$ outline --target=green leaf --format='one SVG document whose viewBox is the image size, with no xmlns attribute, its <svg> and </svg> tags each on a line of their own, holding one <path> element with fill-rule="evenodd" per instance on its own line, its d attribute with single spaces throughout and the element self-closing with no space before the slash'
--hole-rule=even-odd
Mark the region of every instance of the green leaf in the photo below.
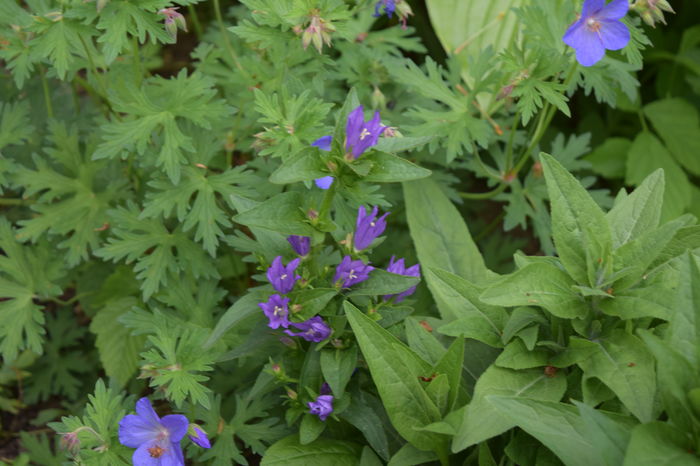
<svg viewBox="0 0 700 466">
<path fill-rule="evenodd" d="M 275 184 L 289 184 L 304 181 L 309 181 L 329 175 L 328 169 L 323 162 L 319 149 L 312 147 L 308 147 L 289 157 L 287 157 L 284 161 L 270 176 L 269 181 Z"/>
<path fill-rule="evenodd" d="M 639 338 L 629 334 L 622 330 L 614 330 L 610 335 L 593 342 L 597 346 L 596 351 L 592 353 L 586 358 L 577 362 L 587 377 L 597 377 L 615 393 L 623 404 L 642 422 L 650 422 L 653 418 L 653 404 L 656 391 L 656 376 L 653 357 Z"/>
<path fill-rule="evenodd" d="M 685 433 L 668 424 L 660 422 L 652 422 L 647 424 L 639 425 L 634 428 L 623 466 L 699 466 L 700 462 L 696 455 L 690 453 L 695 447 Z"/>
<path fill-rule="evenodd" d="M 507 345 L 494 363 L 501 367 L 518 370 L 527 369 L 546 366 L 549 358 L 549 354 L 544 348 L 536 348 L 531 351 L 527 349 L 524 342 L 520 339 L 515 339 Z"/>
<path fill-rule="evenodd" d="M 375 150 L 363 158 L 372 162 L 373 164 L 368 174 L 363 177 L 363 181 L 368 182 L 386 183 L 411 181 L 429 177 L 432 172 L 400 157 L 384 152 Z"/>
<path fill-rule="evenodd" d="M 437 268 L 425 267 L 426 278 L 432 285 L 432 292 L 437 301 L 443 303 L 443 308 L 448 311 L 456 319 L 438 328 L 439 333 L 451 336 L 462 336 L 475 339 L 495 347 L 502 347 L 501 338 L 502 330 L 508 315 L 504 309 L 483 303 L 477 298 L 482 290 L 454 274 Z"/>
<path fill-rule="evenodd" d="M 481 376 L 477 382 L 472 400 L 465 411 L 463 423 L 454 439 L 452 450 L 456 452 L 500 434 L 511 428 L 517 424 L 499 411 L 488 399 L 493 395 L 510 396 L 543 400 L 558 401 L 565 393 L 567 384 L 565 375 L 560 371 L 553 377 L 546 376 L 542 370 L 515 371 L 491 365 Z"/>
<path fill-rule="evenodd" d="M 487 304 L 505 306 L 540 306 L 558 317 L 569 319 L 585 317 L 589 311 L 588 305 L 583 298 L 575 293 L 572 289 L 575 283 L 566 273 L 556 266 L 543 262 L 528 265 L 512 274 L 493 284 L 482 293 L 480 299 Z"/>
<path fill-rule="evenodd" d="M 329 385 L 333 393 L 336 398 L 342 398 L 347 384 L 357 365 L 357 361 L 358 351 L 356 345 L 346 349 L 326 349 L 321 351 L 321 357 L 320 362 L 324 379 Z"/>
<path fill-rule="evenodd" d="M 361 391 L 352 392 L 350 406 L 339 415 L 341 419 L 345 420 L 362 432 L 366 440 L 383 459 L 387 460 L 389 457 L 389 444 L 385 427 L 390 428 L 388 421 L 381 402 L 373 396 Z"/>
<path fill-rule="evenodd" d="M 412 287 L 420 283 L 420 278 L 391 273 L 376 267 L 370 274 L 368 279 L 353 287 L 347 294 L 348 297 L 357 296 L 369 296 L 397 294 L 407 290 Z"/>
<path fill-rule="evenodd" d="M 210 349 L 224 334 L 249 317 L 262 311 L 257 303 L 265 302 L 267 293 L 259 290 L 255 290 L 246 294 L 238 300 L 224 312 L 204 344 L 203 349 Z"/>
<path fill-rule="evenodd" d="M 584 157 L 585 160 L 591 163 L 592 170 L 597 174 L 607 178 L 617 178 L 624 179 L 625 175 L 627 155 L 632 143 L 629 139 L 621 138 L 607 138 L 602 144 L 594 149 L 591 153 Z"/>
<path fill-rule="evenodd" d="M 461 215 L 434 180 L 426 179 L 404 183 L 404 195 L 406 202 L 407 215 L 411 236 L 415 245 L 419 260 L 423 268 L 433 267 L 445 270 L 466 279 L 475 284 L 483 284 L 493 275 L 486 267 L 483 259 L 473 240 Z M 454 318 L 453 314 L 443 302 L 435 298 L 443 318 Z M 435 296 L 432 285 L 429 280 L 428 285 Z"/>
<path fill-rule="evenodd" d="M 433 365 L 444 356 L 446 351 L 443 345 L 415 318 L 407 318 L 404 322 L 406 337 L 409 348 L 415 352 L 423 359 Z"/>
<path fill-rule="evenodd" d="M 662 218 L 667 219 L 672 219 L 683 213 L 689 205 L 691 200 L 691 185 L 687 176 L 671 156 L 669 152 L 653 134 L 646 132 L 641 132 L 636 137 L 629 151 L 625 181 L 629 184 L 640 185 L 647 176 L 659 168 L 664 169 L 666 191 L 664 197 L 664 206 Z"/>
<path fill-rule="evenodd" d="M 657 227 L 660 221 L 662 209 L 665 184 L 663 170 L 656 170 L 651 174 L 629 195 L 622 201 L 616 204 L 607 214 L 613 237 L 613 247 L 617 248 L 638 237 L 642 234 Z"/>
<path fill-rule="evenodd" d="M 317 439 L 325 429 L 326 423 L 318 418 L 318 416 L 307 413 L 303 415 L 299 428 L 299 443 L 302 445 L 307 445 Z"/>
<path fill-rule="evenodd" d="M 296 305 L 301 306 L 301 310 L 292 314 L 293 321 L 302 322 L 307 320 L 324 310 L 332 299 L 338 294 L 338 290 L 334 288 L 314 288 L 312 289 L 304 289 L 292 292 L 288 295 L 291 300 L 290 305 Z"/>
<path fill-rule="evenodd" d="M 33 22 L 31 29 L 38 34 L 31 42 L 32 48 L 32 57 L 37 58 L 48 58 L 52 63 L 59 78 L 64 80 L 66 75 L 73 65 L 77 55 L 82 59 L 85 51 L 80 40 L 90 40 L 90 36 L 94 34 L 93 30 L 75 21 L 63 17 L 57 21 L 52 21 L 45 18 Z"/>
<path fill-rule="evenodd" d="M 630 418 L 626 425 L 614 420 L 602 412 L 597 410 L 586 404 L 574 401 L 578 409 L 585 426 L 584 437 L 592 444 L 594 449 L 598 451 L 603 460 L 605 465 L 610 466 L 618 465 L 622 464 L 631 435 L 630 428 L 634 421 Z"/>
<path fill-rule="evenodd" d="M 137 369 L 139 360 L 139 354 L 145 342 L 145 336 L 132 336 L 131 331 L 119 323 L 118 319 L 138 303 L 138 299 L 131 297 L 123 297 L 123 298 L 111 301 L 95 315 L 90 325 L 90 331 L 96 335 L 95 344 L 98 350 L 101 361 L 106 373 L 109 377 L 114 378 L 121 387 L 125 386 Z"/>
<path fill-rule="evenodd" d="M 691 364 L 695 368 L 700 368 L 700 267 L 697 259 L 692 253 L 687 253 L 677 260 L 680 270 L 679 277 L 680 281 L 675 302 L 674 312 L 670 315 L 668 332 L 666 337 Z"/>
<path fill-rule="evenodd" d="M 391 458 L 387 466 L 412 466 L 425 464 L 438 459 L 435 453 L 420 450 L 410 444 L 406 444 L 396 452 Z"/>
<path fill-rule="evenodd" d="M 675 159 L 690 172 L 696 175 L 700 175 L 700 160 L 697 156 L 700 151 L 700 118 L 696 109 L 691 103 L 679 98 L 671 98 L 652 102 L 644 107 L 644 114 L 651 122 L 654 128 L 659 134 Z"/>
<path fill-rule="evenodd" d="M 304 202 L 304 198 L 301 192 L 293 191 L 279 194 L 259 204 L 253 208 L 238 214 L 233 218 L 234 222 L 251 227 L 255 227 L 274 231 L 285 234 L 311 236 L 315 231 L 308 222 L 303 210 Z"/>
<path fill-rule="evenodd" d="M 293 435 L 284 438 L 271 445 L 266 451 L 260 466 L 307 466 L 311 464 L 324 464 L 342 466 L 357 466 L 362 446 L 351 442 L 327 439 L 320 439 L 305 445 L 301 444 L 297 435 Z"/>
<path fill-rule="evenodd" d="M 394 154 L 395 153 L 407 151 L 420 147 L 430 142 L 434 138 L 431 136 L 426 136 L 422 137 L 384 137 L 380 138 L 375 148 L 377 151 Z"/>
<path fill-rule="evenodd" d="M 431 368 L 402 343 L 346 301 L 344 305 L 346 314 L 353 330 L 390 419 L 399 434 L 418 448 L 424 450 L 437 450 L 444 444 L 444 439 L 438 435 L 426 432 L 417 431 L 413 428 L 425 426 L 440 419 L 440 413 L 421 385 L 418 376 L 430 376 Z M 423 374 L 415 373 L 422 370 Z"/>
<path fill-rule="evenodd" d="M 540 158 L 542 163 L 552 208 L 552 227 L 553 237 L 560 260 L 575 282 L 582 285 L 587 284 L 595 288 L 599 268 L 604 267 L 611 251 L 612 240 L 610 230 L 605 214 L 576 179 L 553 158 L 546 154 L 541 154 Z"/>
<path fill-rule="evenodd" d="M 45 331 L 43 327 L 45 320 L 42 305 L 34 302 L 35 298 L 44 299 L 59 296 L 62 290 L 54 283 L 62 276 L 62 264 L 53 257 L 54 252 L 45 244 L 34 247 L 21 245 L 15 238 L 15 233 L 7 219 L 0 216 L 0 249 L 5 254 L 0 256 L 0 296 L 4 299 L 0 300 L 0 353 L 5 361 L 13 361 L 21 350 L 29 349 L 38 354 L 42 354 L 42 344 Z"/>
<path fill-rule="evenodd" d="M 462 370 L 464 359 L 464 339 L 458 338 L 453 342 L 445 353 L 435 366 L 436 373 L 441 374 L 446 374 L 449 383 L 450 391 L 449 403 L 448 405 L 449 409 L 454 409 L 460 393 L 461 384 Z"/>
<path fill-rule="evenodd" d="M 568 466 L 607 466 L 593 439 L 588 438 L 589 427 L 579 414 L 577 409 L 573 406 L 561 403 L 502 396 L 490 396 L 489 400 L 501 413 L 529 434 L 536 438 L 557 455 Z M 610 419 L 606 419 L 606 424 L 615 422 Z M 620 429 L 620 425 L 614 424 L 616 430 Z"/>
</svg>

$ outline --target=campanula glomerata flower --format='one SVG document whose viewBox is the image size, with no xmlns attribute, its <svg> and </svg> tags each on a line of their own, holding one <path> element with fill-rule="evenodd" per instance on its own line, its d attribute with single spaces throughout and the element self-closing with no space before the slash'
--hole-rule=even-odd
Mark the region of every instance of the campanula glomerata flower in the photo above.
<svg viewBox="0 0 700 466">
<path fill-rule="evenodd" d="M 576 50 L 576 59 L 582 66 L 592 66 L 603 58 L 606 50 L 619 50 L 625 47 L 630 40 L 630 33 L 627 27 L 620 21 L 626 14 L 629 8 L 629 0 L 614 0 L 607 4 L 604 0 L 585 0 L 580 18 L 569 28 L 563 37 L 564 43 Z"/>
<path fill-rule="evenodd" d="M 331 395 L 319 395 L 315 401 L 307 403 L 309 409 L 309 413 L 313 414 L 318 416 L 321 421 L 325 421 L 328 416 L 333 412 L 333 407 L 332 405 L 334 397 Z"/>
<path fill-rule="evenodd" d="M 360 260 L 352 260 L 351 256 L 345 256 L 337 267 L 334 279 L 334 283 L 341 282 L 342 287 L 347 288 L 363 281 L 369 278 L 369 273 L 375 268 L 367 264 L 365 264 Z"/>
<path fill-rule="evenodd" d="M 134 466 L 184 466 L 184 459 L 180 444 L 181 439 L 186 435 L 190 423 L 185 416 L 177 414 L 167 415 L 161 418 L 154 411 L 148 398 L 144 397 L 136 402 L 136 415 L 131 414 L 126 416 L 120 421 L 118 434 L 120 443 L 131 448 L 137 448 L 132 457 Z"/>
<path fill-rule="evenodd" d="M 305 236 L 291 235 L 287 239 L 290 244 L 296 253 L 301 256 L 305 256 L 309 254 L 310 250 L 310 237 Z"/>
<path fill-rule="evenodd" d="M 346 158 L 350 160 L 356 160 L 369 148 L 376 145 L 380 135 L 388 128 L 381 125 L 380 112 L 376 112 L 371 120 L 365 122 L 363 106 L 359 105 L 348 116 L 346 124 L 345 151 L 347 151 Z M 328 135 L 315 140 L 311 145 L 327 152 L 331 150 L 332 136 Z M 322 189 L 328 189 L 332 184 L 335 179 L 331 176 L 327 176 L 315 180 L 315 184 Z"/>
<path fill-rule="evenodd" d="M 277 256 L 273 261 L 267 272 L 267 277 L 269 281 L 273 286 L 275 290 L 282 294 L 286 294 L 292 291 L 296 282 L 301 276 L 294 273 L 300 262 L 299 258 L 290 261 L 286 267 L 283 265 L 281 256 Z"/>
<path fill-rule="evenodd" d="M 258 305 L 263 311 L 265 315 L 269 320 L 268 326 L 273 329 L 281 327 L 287 328 L 290 323 L 288 316 L 289 313 L 288 306 L 290 299 L 281 296 L 277 294 L 271 295 L 268 301 L 264 303 L 259 303 Z"/>
<path fill-rule="evenodd" d="M 395 274 L 416 277 L 420 277 L 420 265 L 416 264 L 406 269 L 403 257 L 395 262 L 395 256 L 392 256 L 387 271 Z M 396 296 L 396 302 L 400 302 L 408 296 L 414 293 L 416 289 L 416 286 L 412 286 L 406 290 L 396 295 L 385 295 L 383 299 L 387 300 L 395 296 Z"/>
<path fill-rule="evenodd" d="M 304 322 L 300 323 L 291 322 L 290 325 L 302 331 L 303 332 L 293 332 L 289 329 L 284 332 L 291 336 L 298 336 L 308 341 L 319 342 L 324 340 L 329 337 L 332 331 L 330 327 L 326 324 L 320 316 L 315 316 Z"/>
<path fill-rule="evenodd" d="M 358 213 L 354 238 L 354 246 L 357 251 L 365 249 L 379 236 L 383 233 L 386 227 L 386 222 L 385 218 L 390 214 L 386 213 L 379 218 L 376 218 L 378 213 L 378 208 L 376 205 L 370 214 L 368 214 L 366 209 L 363 205 L 358 208 Z"/>
</svg>

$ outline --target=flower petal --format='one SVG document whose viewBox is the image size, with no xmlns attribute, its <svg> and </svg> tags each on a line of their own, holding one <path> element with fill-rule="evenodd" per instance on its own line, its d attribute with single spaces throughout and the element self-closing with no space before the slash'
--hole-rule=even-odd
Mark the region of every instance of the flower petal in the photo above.
<svg viewBox="0 0 700 466">
<path fill-rule="evenodd" d="M 327 135 L 329 136 L 324 136 L 314 141 L 311 145 L 320 149 L 324 151 L 330 151 L 331 149 L 332 139 L 333 139 L 332 135 Z"/>
<path fill-rule="evenodd" d="M 155 426 L 158 426 L 160 423 L 160 419 L 159 417 L 152 407 L 150 400 L 146 396 L 137 401 L 135 409 L 138 416 L 142 417 L 146 421 L 151 423 Z"/>
<path fill-rule="evenodd" d="M 618 20 L 622 18 L 627 14 L 629 7 L 629 0 L 614 0 L 606 5 L 596 16 L 598 20 Z"/>
<path fill-rule="evenodd" d="M 155 443 L 145 443 L 136 449 L 132 457 L 133 465 L 136 466 L 162 466 L 161 458 L 157 458 L 153 457 L 149 451 L 149 448 L 153 448 L 159 446 Z"/>
<path fill-rule="evenodd" d="M 119 428 L 118 433 L 120 443 L 131 448 L 137 448 L 144 444 L 154 441 L 157 437 L 158 433 L 158 425 L 155 426 L 145 420 L 142 416 L 134 415 L 126 415 L 119 423 Z"/>
<path fill-rule="evenodd" d="M 347 150 L 359 140 L 362 128 L 364 124 L 364 113 L 363 106 L 361 105 L 356 108 L 348 115 L 346 127 L 346 143 L 345 148 Z"/>
<path fill-rule="evenodd" d="M 588 29 L 582 23 L 579 27 L 580 21 L 570 28 L 562 39 L 565 43 L 575 49 L 576 53 L 576 58 L 582 66 L 591 66 L 603 58 L 605 51 L 602 41 L 597 33 Z"/>
<path fill-rule="evenodd" d="M 619 21 L 606 21 L 602 21 L 602 27 L 600 33 L 600 37 L 605 48 L 611 50 L 619 50 L 625 47 L 629 43 L 631 36 L 627 26 Z"/>
<path fill-rule="evenodd" d="M 320 178 L 314 180 L 314 182 L 318 188 L 326 190 L 330 188 L 334 181 L 334 177 L 332 176 L 328 176 Z"/>
<path fill-rule="evenodd" d="M 590 16 L 605 7 L 605 0 L 585 0 L 582 10 L 581 14 L 582 18 L 586 18 Z"/>
<path fill-rule="evenodd" d="M 183 453 L 181 447 L 179 443 L 173 442 L 166 451 L 161 458 L 160 466 L 184 466 L 185 464 Z"/>
<path fill-rule="evenodd" d="M 170 433 L 170 440 L 173 442 L 178 442 L 184 437 L 187 432 L 189 425 L 189 421 L 184 415 L 174 414 L 165 416 L 161 419 L 161 423 Z"/>
</svg>

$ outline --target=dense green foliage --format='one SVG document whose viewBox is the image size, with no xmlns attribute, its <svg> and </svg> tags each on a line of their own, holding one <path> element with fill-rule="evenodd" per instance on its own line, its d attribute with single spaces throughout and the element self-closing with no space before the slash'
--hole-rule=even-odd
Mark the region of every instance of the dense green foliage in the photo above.
<svg viewBox="0 0 700 466">
<path fill-rule="evenodd" d="M 697 0 L 658 1 L 635 0 L 622 22 L 632 39 L 593 66 L 583 66 L 561 38 L 583 9 L 580 0 L 396 0 L 393 16 L 372 0 L 0 0 L 0 313 L 0 463 L 15 465 L 131 465 L 135 447 L 124 441 L 125 421 L 139 399 L 148 396 L 159 415 L 181 414 L 209 435 L 211 449 L 182 441 L 187 464 L 340 465 L 624 465 L 700 465 L 700 25 Z M 370 111 L 381 117 L 381 138 L 358 155 L 352 153 L 371 133 Z M 368 234 L 383 220 L 357 220 L 364 206 L 388 213 L 386 230 Z M 276 296 L 289 304 L 280 328 L 265 308 Z M 321 416 L 312 406 L 330 394 L 333 411 Z M 291 235 L 309 237 L 308 252 L 288 240 Z M 295 281 L 284 291 L 272 277 Z M 351 129 L 359 105 L 363 127 Z M 279 261 L 292 269 L 297 271 L 274 274 Z M 329 190 L 316 182 L 332 176 Z"/>
</svg>

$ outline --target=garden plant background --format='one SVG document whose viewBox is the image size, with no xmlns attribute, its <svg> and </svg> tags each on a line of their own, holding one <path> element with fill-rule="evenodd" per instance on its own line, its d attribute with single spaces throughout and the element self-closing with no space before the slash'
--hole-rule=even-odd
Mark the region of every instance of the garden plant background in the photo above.
<svg viewBox="0 0 700 466">
<path fill-rule="evenodd" d="M 694 0 L 113 0 L 0 0 L 0 462 L 15 465 L 383 465 L 700 465 L 700 1 Z"/>
</svg>

